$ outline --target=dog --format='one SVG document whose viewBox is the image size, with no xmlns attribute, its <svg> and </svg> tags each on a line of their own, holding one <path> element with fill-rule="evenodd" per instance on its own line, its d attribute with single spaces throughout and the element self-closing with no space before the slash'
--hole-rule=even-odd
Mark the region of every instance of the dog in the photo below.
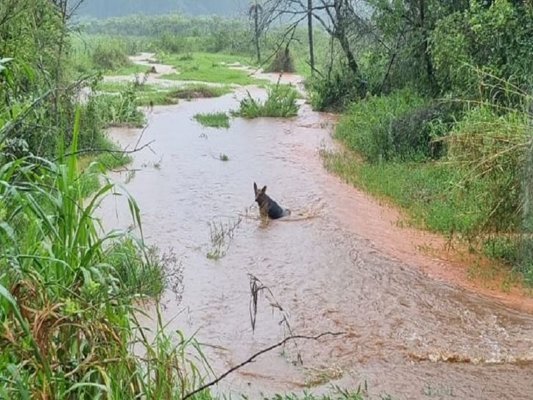
<svg viewBox="0 0 533 400">
<path fill-rule="evenodd" d="M 259 206 L 260 212 L 261 217 L 265 218 L 267 217 L 271 219 L 277 219 L 291 215 L 291 210 L 282 208 L 278 203 L 271 198 L 265 193 L 267 186 L 265 186 L 259 191 L 257 185 L 254 181 L 254 186 L 255 200 Z"/>
</svg>

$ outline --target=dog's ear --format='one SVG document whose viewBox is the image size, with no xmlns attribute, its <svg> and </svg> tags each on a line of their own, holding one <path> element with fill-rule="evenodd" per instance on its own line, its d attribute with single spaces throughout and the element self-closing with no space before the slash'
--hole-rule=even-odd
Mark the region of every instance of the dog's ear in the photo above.
<svg viewBox="0 0 533 400">
<path fill-rule="evenodd" d="M 261 194 L 265 194 L 267 188 L 266 184 L 261 190 L 260 192 Z"/>
<path fill-rule="evenodd" d="M 257 194 L 258 192 L 257 184 L 254 182 L 254 193 Z"/>
</svg>

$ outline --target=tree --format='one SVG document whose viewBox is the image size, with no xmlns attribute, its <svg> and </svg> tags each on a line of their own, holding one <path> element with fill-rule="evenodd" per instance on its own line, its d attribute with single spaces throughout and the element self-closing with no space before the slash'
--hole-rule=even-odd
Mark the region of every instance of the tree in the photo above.
<svg viewBox="0 0 533 400">
<path fill-rule="evenodd" d="M 259 4 L 258 0 L 256 0 L 250 5 L 248 13 L 253 20 L 254 28 L 254 44 L 256 51 L 257 62 L 261 65 L 261 56 L 260 43 L 261 29 L 259 19 L 263 12 L 263 8 L 261 4 Z"/>
<path fill-rule="evenodd" d="M 314 74 L 315 68 L 314 50 L 313 29 L 313 0 L 308 0 L 307 10 L 308 32 L 308 36 L 309 54 L 310 60 L 309 60 L 311 68 L 311 73 Z"/>
</svg>

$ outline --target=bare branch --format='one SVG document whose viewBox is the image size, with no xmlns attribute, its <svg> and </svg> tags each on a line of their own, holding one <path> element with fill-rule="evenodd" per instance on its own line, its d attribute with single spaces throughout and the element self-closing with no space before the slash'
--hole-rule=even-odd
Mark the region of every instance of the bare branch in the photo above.
<svg viewBox="0 0 533 400">
<path fill-rule="evenodd" d="M 263 354 L 267 353 L 277 348 L 282 346 L 288 342 L 294 340 L 300 339 L 313 340 L 318 340 L 325 336 L 338 336 L 346 334 L 346 332 L 325 332 L 316 336 L 312 336 L 298 335 L 290 336 L 279 342 L 256 353 L 246 360 L 242 362 L 236 366 L 231 368 L 215 379 L 208 383 L 203 385 L 191 392 L 182 397 L 182 400 L 185 400 L 201 392 L 206 389 L 215 385 L 232 373 L 240 369 L 246 365 L 254 361 L 258 357 Z"/>
</svg>

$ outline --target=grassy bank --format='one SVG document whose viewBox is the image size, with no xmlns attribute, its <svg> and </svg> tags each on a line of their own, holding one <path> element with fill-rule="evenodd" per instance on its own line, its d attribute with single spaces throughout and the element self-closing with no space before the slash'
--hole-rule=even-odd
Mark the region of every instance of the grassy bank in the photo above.
<svg viewBox="0 0 533 400">
<path fill-rule="evenodd" d="M 322 152 L 325 167 L 352 184 L 405 210 L 412 225 L 467 242 L 471 250 L 482 253 L 519 271 L 528 284 L 533 284 L 532 258 L 523 251 L 529 247 L 530 236 L 527 226 L 524 191 L 528 188 L 530 177 L 524 174 L 528 165 L 527 154 L 530 143 L 528 114 L 520 110 L 504 109 L 488 102 L 450 104 L 446 102 L 432 102 L 416 95 L 412 91 L 401 90 L 386 96 L 371 96 L 350 106 L 336 126 L 335 137 L 346 145 L 346 150 L 339 153 Z"/>
</svg>

